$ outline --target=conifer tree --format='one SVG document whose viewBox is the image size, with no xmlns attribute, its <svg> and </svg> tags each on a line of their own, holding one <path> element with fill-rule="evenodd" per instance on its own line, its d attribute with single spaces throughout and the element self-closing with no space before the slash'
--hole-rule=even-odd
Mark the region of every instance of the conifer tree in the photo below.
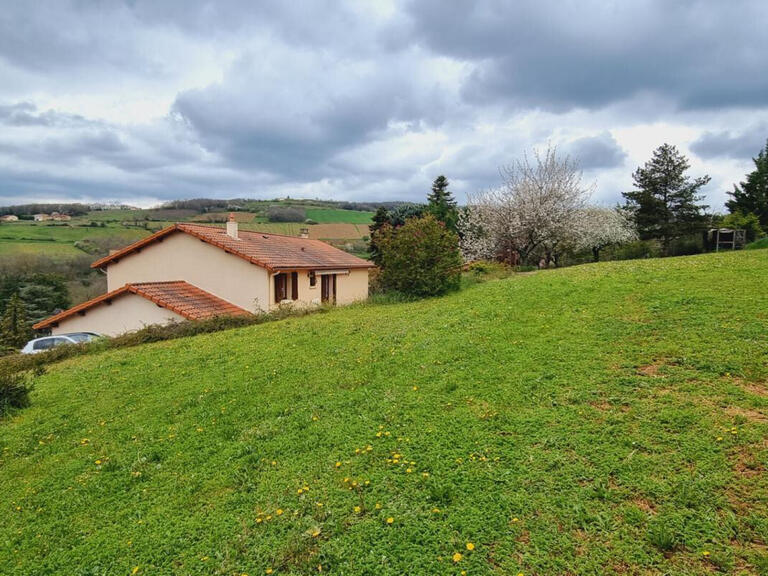
<svg viewBox="0 0 768 576">
<path fill-rule="evenodd" d="M 746 181 L 734 186 L 734 190 L 728 193 L 733 199 L 726 201 L 726 206 L 732 214 L 739 213 L 746 215 L 751 213 L 756 215 L 762 230 L 768 230 L 768 140 L 765 146 L 753 160 L 756 169 L 746 176 Z"/>
<path fill-rule="evenodd" d="M 436 220 L 444 223 L 448 229 L 456 232 L 458 217 L 458 213 L 457 204 L 452 194 L 448 189 L 449 185 L 449 180 L 443 175 L 439 175 L 432 184 L 432 189 L 427 198 L 428 200 L 427 213 L 432 214 Z"/>
<path fill-rule="evenodd" d="M 18 294 L 14 294 L 8 301 L 0 323 L 0 342 L 4 348 L 13 348 L 17 349 L 23 347 L 29 338 L 30 334 L 30 330 L 27 320 L 26 308 Z"/>
<path fill-rule="evenodd" d="M 685 174 L 690 166 L 686 157 L 678 151 L 676 147 L 665 143 L 654 151 L 652 159 L 637 169 L 633 175 L 636 190 L 622 193 L 626 200 L 625 208 L 636 225 L 641 239 L 657 239 L 661 241 L 664 255 L 669 255 L 671 244 L 675 239 L 701 231 L 706 224 L 706 218 L 704 211 L 707 207 L 698 203 L 704 198 L 696 193 L 711 180 L 707 175 L 692 180 Z"/>
</svg>

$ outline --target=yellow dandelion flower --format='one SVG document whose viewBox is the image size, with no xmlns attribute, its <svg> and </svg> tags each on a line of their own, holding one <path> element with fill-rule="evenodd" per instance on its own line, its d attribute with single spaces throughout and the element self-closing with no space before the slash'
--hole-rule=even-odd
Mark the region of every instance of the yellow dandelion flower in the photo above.
<svg viewBox="0 0 768 576">
<path fill-rule="evenodd" d="M 358 514 L 361 512 L 361 508 L 359 505 L 354 507 L 354 511 L 357 515 Z"/>
<path fill-rule="evenodd" d="M 425 478 L 429 477 L 429 473 L 427 472 L 423 472 L 422 475 L 423 478 Z"/>
<path fill-rule="evenodd" d="M 276 466 L 277 462 L 276 464 L 276 461 L 273 460 L 271 463 L 272 466 Z"/>
<path fill-rule="evenodd" d="M 513 517 L 511 521 L 513 522 L 511 523 L 515 523 L 519 522 L 519 519 L 517 517 Z"/>
<path fill-rule="evenodd" d="M 283 514 L 283 510 L 282 509 L 278 509 L 277 508 L 276 513 L 278 516 Z"/>
<path fill-rule="evenodd" d="M 94 461 L 96 465 L 101 465 L 102 463 L 103 462 L 99 459 L 98 459 Z"/>
<path fill-rule="evenodd" d="M 140 568 L 139 566 L 136 566 L 132 569 L 131 574 L 134 575 L 138 573 Z"/>
<path fill-rule="evenodd" d="M 475 549 L 475 545 L 471 542 L 467 542 L 466 546 L 466 550 L 471 551 Z"/>
<path fill-rule="evenodd" d="M 392 525 L 394 521 L 394 519 L 393 517 L 389 517 L 386 519 L 386 523 Z"/>
<path fill-rule="evenodd" d="M 311 533 L 312 537 L 317 537 L 320 535 L 321 531 L 319 528 L 317 528 Z"/>
<path fill-rule="evenodd" d="M 436 514 L 439 513 L 440 513 L 440 509 L 436 507 L 432 509 L 432 512 Z"/>
<path fill-rule="evenodd" d="M 340 466 L 342 465 L 340 461 L 337 461 L 335 465 L 336 468 L 342 467 Z"/>
<path fill-rule="evenodd" d="M 271 574 L 273 573 L 273 569 L 271 568 L 267 568 L 265 572 L 267 574 Z"/>
<path fill-rule="evenodd" d="M 418 386 L 413 386 L 413 390 L 416 391 L 418 390 Z"/>
<path fill-rule="evenodd" d="M 301 495 L 304 491 L 302 488 L 300 488 L 297 490 L 297 494 Z"/>
<path fill-rule="evenodd" d="M 262 518 L 257 518 L 256 521 L 257 525 L 258 524 L 262 523 Z"/>
<path fill-rule="evenodd" d="M 366 447 L 366 451 L 370 452 L 371 450 L 372 452 L 372 447 L 371 445 L 367 445 Z"/>
<path fill-rule="evenodd" d="M 706 550 L 705 549 L 702 553 L 702 556 L 707 557 L 710 555 L 710 552 Z"/>
<path fill-rule="evenodd" d="M 377 502 L 375 505 L 375 509 L 379 510 L 383 507 L 382 506 L 381 504 Z"/>
<path fill-rule="evenodd" d="M 463 556 L 461 553 L 457 552 L 455 552 L 452 557 L 453 562 L 456 563 L 460 562 L 462 560 Z"/>
<path fill-rule="evenodd" d="M 406 471 L 406 473 L 410 473 L 408 474 L 412 473 L 412 469 L 411 468 L 407 468 Z"/>
<path fill-rule="evenodd" d="M 316 502 L 316 506 L 319 507 L 323 507 L 323 503 L 321 502 Z"/>
<path fill-rule="evenodd" d="M 724 439 L 720 436 L 719 435 L 716 439 L 716 441 L 720 442 L 721 441 Z"/>
</svg>

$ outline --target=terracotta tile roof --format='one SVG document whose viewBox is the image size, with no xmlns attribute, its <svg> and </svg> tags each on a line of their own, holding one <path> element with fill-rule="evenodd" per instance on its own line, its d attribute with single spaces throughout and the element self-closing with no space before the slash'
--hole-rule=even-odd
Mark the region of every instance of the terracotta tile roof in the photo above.
<svg viewBox="0 0 768 576">
<path fill-rule="evenodd" d="M 226 301 L 184 281 L 171 281 L 167 282 L 153 282 L 128 284 L 118 289 L 102 295 L 34 324 L 33 329 L 40 329 L 47 328 L 75 314 L 84 312 L 102 303 L 109 303 L 114 299 L 129 293 L 135 294 L 145 298 L 164 308 L 176 313 L 189 320 L 200 320 L 217 316 L 229 316 L 250 315 L 248 311 Z"/>
<path fill-rule="evenodd" d="M 186 223 L 177 223 L 93 263 L 92 268 L 102 268 L 170 234 L 181 232 L 194 236 L 205 242 L 271 271 L 297 269 L 328 269 L 371 268 L 373 264 L 334 247 L 322 241 L 282 235 L 240 230 L 237 239 L 230 237 L 224 228 L 215 226 Z"/>
</svg>

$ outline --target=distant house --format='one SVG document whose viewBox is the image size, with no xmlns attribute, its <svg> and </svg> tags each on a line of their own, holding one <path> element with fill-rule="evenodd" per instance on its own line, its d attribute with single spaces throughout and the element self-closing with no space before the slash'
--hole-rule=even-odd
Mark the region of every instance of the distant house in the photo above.
<svg viewBox="0 0 768 576">
<path fill-rule="evenodd" d="M 49 214 L 41 213 L 39 214 L 35 214 L 34 217 L 33 215 L 34 221 L 46 221 L 51 220 L 51 216 Z"/>
<path fill-rule="evenodd" d="M 4 215 L 0 216 L 0 221 L 5 222 L 14 222 L 19 220 L 18 216 L 17 216 L 13 214 L 6 214 L 8 215 Z"/>
<path fill-rule="evenodd" d="M 218 316 L 247 315 L 271 310 L 287 302 L 300 307 L 323 303 L 346 304 L 368 297 L 368 272 L 372 264 L 318 240 L 240 230 L 232 214 L 226 228 L 190 223 L 177 223 L 94 262 L 91 266 L 107 273 L 107 293 L 35 324 L 35 329 L 51 329 L 54 334 L 79 331 L 95 332 L 111 336 L 138 329 L 150 324 L 163 324 L 184 319 L 195 320 Z"/>
<path fill-rule="evenodd" d="M 50 216 L 52 220 L 57 221 L 67 221 L 71 220 L 71 216 L 67 215 L 68 214 L 63 214 L 56 212 L 52 212 Z"/>
</svg>

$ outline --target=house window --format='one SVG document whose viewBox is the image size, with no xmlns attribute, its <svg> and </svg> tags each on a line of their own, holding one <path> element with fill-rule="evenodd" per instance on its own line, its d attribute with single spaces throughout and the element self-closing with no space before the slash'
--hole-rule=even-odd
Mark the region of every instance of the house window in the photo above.
<svg viewBox="0 0 768 576">
<path fill-rule="evenodd" d="M 315 271 L 310 271 L 309 274 L 309 286 L 312 287 L 316 287 L 317 280 L 316 276 Z"/>
<path fill-rule="evenodd" d="M 287 274 L 281 273 L 274 276 L 274 298 L 276 303 L 279 303 L 287 298 Z"/>
</svg>

